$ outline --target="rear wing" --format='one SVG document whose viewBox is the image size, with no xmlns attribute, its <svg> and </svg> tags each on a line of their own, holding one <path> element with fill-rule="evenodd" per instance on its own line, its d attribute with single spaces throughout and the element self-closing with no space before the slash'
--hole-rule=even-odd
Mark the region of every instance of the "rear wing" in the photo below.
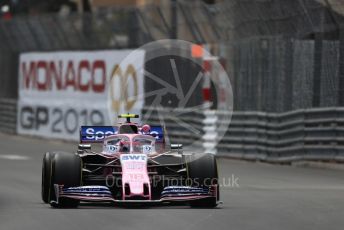
<svg viewBox="0 0 344 230">
<path fill-rule="evenodd" d="M 105 138 L 112 135 L 117 134 L 118 130 L 118 126 L 81 126 L 80 129 L 80 143 L 102 143 Z M 151 126 L 150 134 L 146 134 L 156 138 L 156 143 L 164 143 L 164 128 L 161 126 Z"/>
</svg>

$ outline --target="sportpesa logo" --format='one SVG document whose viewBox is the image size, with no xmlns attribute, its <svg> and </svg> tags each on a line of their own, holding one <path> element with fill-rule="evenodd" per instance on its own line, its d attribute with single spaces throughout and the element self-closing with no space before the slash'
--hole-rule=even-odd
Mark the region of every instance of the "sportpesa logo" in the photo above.
<svg viewBox="0 0 344 230">
<path fill-rule="evenodd" d="M 81 129 L 82 133 L 84 133 L 86 137 L 85 141 L 89 141 L 96 140 L 94 141 L 102 140 L 107 136 L 117 134 L 117 127 L 110 126 L 106 126 L 104 127 L 97 127 Z M 159 132 L 159 128 L 155 128 L 153 127 L 149 134 L 150 135 L 155 137 L 157 141 L 163 140 L 162 139 L 159 135 L 162 131 Z M 139 134 L 143 134 L 140 130 L 139 133 Z"/>
</svg>

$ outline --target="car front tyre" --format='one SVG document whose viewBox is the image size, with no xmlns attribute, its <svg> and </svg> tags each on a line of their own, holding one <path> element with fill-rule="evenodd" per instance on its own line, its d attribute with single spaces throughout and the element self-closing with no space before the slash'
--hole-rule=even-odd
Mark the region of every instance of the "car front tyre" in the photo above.
<svg viewBox="0 0 344 230">
<path fill-rule="evenodd" d="M 68 187 L 77 187 L 81 185 L 82 177 L 82 160 L 78 155 L 69 153 L 56 153 L 53 159 L 52 166 L 52 177 L 53 185 L 55 184 L 62 185 L 67 188 Z M 60 198 L 57 203 L 51 203 L 52 207 L 63 208 L 76 208 L 79 204 L 79 200 L 72 199 L 66 198 Z M 54 191 L 55 201 L 56 199 L 55 193 Z"/>
<path fill-rule="evenodd" d="M 216 207 L 218 202 L 219 196 L 218 174 L 217 167 L 216 157 L 212 154 L 207 153 L 201 156 L 195 154 L 190 157 L 187 163 L 187 167 L 188 177 L 193 184 L 191 186 L 203 187 L 207 187 L 217 185 L 217 196 L 198 200 L 190 201 L 190 206 L 195 207 L 212 208 Z"/>
</svg>

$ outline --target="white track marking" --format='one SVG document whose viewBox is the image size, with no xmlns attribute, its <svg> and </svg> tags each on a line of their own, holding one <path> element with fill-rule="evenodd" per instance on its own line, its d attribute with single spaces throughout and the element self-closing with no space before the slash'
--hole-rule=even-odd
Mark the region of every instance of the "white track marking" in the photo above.
<svg viewBox="0 0 344 230">
<path fill-rule="evenodd" d="M 0 155 L 0 159 L 13 160 L 29 160 L 30 158 L 26 156 L 16 155 Z"/>
</svg>

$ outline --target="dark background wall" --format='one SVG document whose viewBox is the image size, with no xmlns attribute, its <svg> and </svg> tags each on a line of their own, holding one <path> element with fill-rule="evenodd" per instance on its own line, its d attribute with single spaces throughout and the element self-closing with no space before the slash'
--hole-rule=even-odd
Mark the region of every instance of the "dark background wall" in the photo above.
<svg viewBox="0 0 344 230">
<path fill-rule="evenodd" d="M 1 73 L 0 98 L 17 98 L 17 81 L 18 57 L 21 52 L 34 51 L 115 49 L 139 47 L 147 42 L 159 39 L 175 37 L 197 43 L 208 44 L 211 52 L 223 58 L 226 62 L 226 68 L 230 76 L 234 90 L 234 101 L 235 109 L 244 111 L 251 110 L 257 111 L 280 112 L 303 108 L 340 106 L 344 105 L 344 46 L 343 13 L 344 4 L 339 1 L 325 0 L 230 0 L 208 5 L 200 1 L 180 1 L 173 5 L 151 5 L 138 7 L 114 8 L 107 7 L 96 11 L 80 14 L 73 12 L 67 14 L 55 13 L 29 15 L 23 14 L 0 20 L 0 65 Z M 154 72 L 165 71 L 164 78 L 168 81 L 173 77 L 171 71 L 167 69 L 165 58 L 147 63 L 147 67 Z M 178 60 L 182 78 L 198 71 L 198 67 L 189 64 L 184 60 Z M 193 97 L 193 104 L 197 104 L 201 93 L 198 89 Z M 191 84 L 193 79 L 185 77 L 185 88 Z M 158 87 L 147 81 L 146 88 Z"/>
</svg>

